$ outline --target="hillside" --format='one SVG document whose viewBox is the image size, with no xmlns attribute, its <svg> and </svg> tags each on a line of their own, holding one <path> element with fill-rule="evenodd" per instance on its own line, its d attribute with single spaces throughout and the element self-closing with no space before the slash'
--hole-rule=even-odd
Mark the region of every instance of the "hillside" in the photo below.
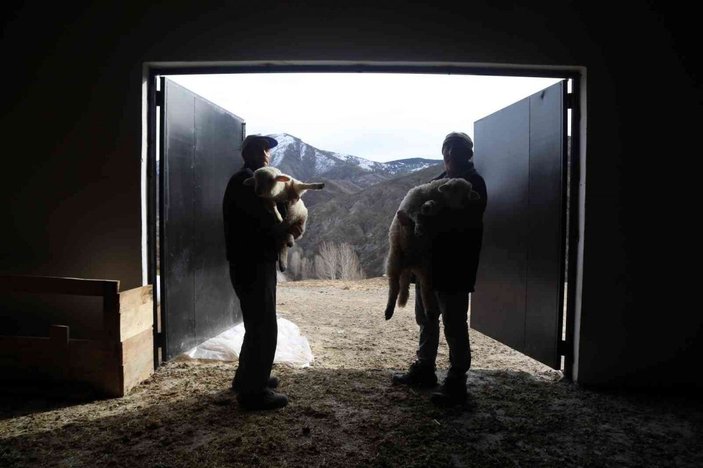
<svg viewBox="0 0 703 468">
<path fill-rule="evenodd" d="M 420 170 L 438 163 L 440 160 L 421 158 L 411 158 L 382 163 L 351 155 L 322 150 L 311 145 L 294 136 L 285 133 L 268 135 L 280 142 L 271 152 L 271 165 L 276 167 L 298 179 L 309 182 L 324 182 L 326 186 L 324 192 L 310 192 L 304 196 L 306 204 L 309 208 L 319 203 L 341 195 L 352 194 L 390 179 Z"/>
<path fill-rule="evenodd" d="M 306 232 L 293 249 L 312 262 L 321 242 L 350 244 L 358 256 L 366 276 L 381 276 L 384 272 L 384 263 L 387 250 L 387 235 L 390 224 L 399 204 L 409 189 L 430 180 L 443 170 L 442 160 L 414 157 L 382 163 L 355 156 L 319 149 L 290 134 L 268 134 L 279 142 L 271 151 L 271 165 L 300 180 L 308 182 L 325 182 L 324 190 L 306 192 L 303 198 L 309 210 L 309 217 Z"/>
<path fill-rule="evenodd" d="M 359 257 L 366 276 L 381 276 L 384 272 L 384 263 L 388 248 L 387 233 L 396 210 L 408 190 L 428 181 L 442 172 L 444 166 L 439 162 L 433 166 L 379 183 L 352 194 L 337 195 L 324 202 L 319 202 L 310 208 L 307 228 L 304 236 L 296 244 L 303 249 L 304 255 L 310 257 L 317 251 L 319 243 L 323 241 L 339 243 L 345 242 L 351 244 Z M 307 204 L 309 192 L 304 197 Z"/>
</svg>

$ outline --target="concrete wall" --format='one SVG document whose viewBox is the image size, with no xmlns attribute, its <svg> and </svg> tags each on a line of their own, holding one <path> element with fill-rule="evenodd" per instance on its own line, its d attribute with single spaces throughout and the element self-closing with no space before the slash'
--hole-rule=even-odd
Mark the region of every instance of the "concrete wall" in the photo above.
<svg viewBox="0 0 703 468">
<path fill-rule="evenodd" d="M 578 368 L 580 383 L 660 388 L 701 384 L 700 365 L 691 355 L 701 345 L 701 319 L 694 303 L 688 303 L 694 275 L 680 266 L 692 262 L 692 163 L 700 154 L 698 136 L 701 126 L 700 73 L 693 69 L 691 12 L 670 12 L 656 2 L 635 2 L 615 11 L 569 2 L 462 2 L 458 4 L 397 2 L 362 3 L 306 2 L 304 6 L 287 6 L 266 2 L 217 2 L 206 8 L 207 2 L 99 2 L 85 8 L 68 4 L 5 6 L 1 39 L 4 87 L 2 113 L 2 189 L 5 226 L 0 232 L 0 272 L 120 279 L 124 290 L 142 283 L 140 160 L 142 152 L 142 74 L 144 62 L 293 60 L 409 61 L 585 66 L 587 70 L 587 147 L 583 284 Z"/>
</svg>

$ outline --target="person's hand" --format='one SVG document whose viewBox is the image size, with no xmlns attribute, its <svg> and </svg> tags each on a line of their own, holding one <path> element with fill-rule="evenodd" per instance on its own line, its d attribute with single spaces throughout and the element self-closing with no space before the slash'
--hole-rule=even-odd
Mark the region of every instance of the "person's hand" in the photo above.
<svg viewBox="0 0 703 468">
<path fill-rule="evenodd" d="M 299 238 L 302 234 L 303 230 L 301 225 L 299 224 L 294 224 L 290 226 L 289 225 L 288 231 L 295 239 Z"/>
</svg>

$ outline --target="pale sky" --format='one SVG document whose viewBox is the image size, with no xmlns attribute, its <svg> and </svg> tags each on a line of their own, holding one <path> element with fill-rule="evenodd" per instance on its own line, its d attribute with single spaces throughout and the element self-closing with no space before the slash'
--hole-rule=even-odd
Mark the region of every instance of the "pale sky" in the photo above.
<svg viewBox="0 0 703 468">
<path fill-rule="evenodd" d="M 536 78 L 460 75 L 353 73 L 269 73 L 261 74 L 178 75 L 167 77 L 246 120 L 247 134 L 288 133 L 319 149 L 357 156 L 380 162 L 416 157 L 441 159 L 441 144 L 446 134 L 452 131 L 462 131 L 474 137 L 473 122 L 562 80 L 557 78 Z"/>
</svg>

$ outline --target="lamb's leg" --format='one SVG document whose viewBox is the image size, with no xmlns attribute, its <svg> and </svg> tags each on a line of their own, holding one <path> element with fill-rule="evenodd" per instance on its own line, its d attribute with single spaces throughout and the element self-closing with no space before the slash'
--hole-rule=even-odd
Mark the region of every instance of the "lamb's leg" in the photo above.
<svg viewBox="0 0 703 468">
<path fill-rule="evenodd" d="M 269 206 L 268 207 L 271 212 L 275 215 L 278 221 L 279 222 L 283 222 L 283 218 L 278 209 L 274 200 L 267 200 Z"/>
<path fill-rule="evenodd" d="M 288 246 L 284 244 L 279 251 L 278 261 L 279 265 L 279 269 L 281 272 L 285 272 L 287 268 Z"/>
<path fill-rule="evenodd" d="M 287 268 L 288 249 L 293 246 L 293 235 L 289 233 L 286 236 L 285 240 L 279 249 L 278 260 L 279 265 L 279 269 L 281 272 L 285 272 Z"/>
<path fill-rule="evenodd" d="M 301 232 L 297 239 L 301 239 L 305 231 L 307 218 L 305 218 L 297 222 L 297 225 L 301 228 Z M 293 235 L 289 235 L 287 242 L 288 247 L 292 247 L 294 245 L 295 239 Z"/>
<path fill-rule="evenodd" d="M 393 315 L 400 288 L 400 278 L 401 274 L 400 267 L 400 260 L 395 252 L 391 249 L 387 262 L 387 272 L 389 288 L 389 292 L 387 306 L 385 312 L 385 319 L 389 320 Z"/>
<path fill-rule="evenodd" d="M 389 288 L 389 293 L 387 305 L 385 312 L 385 319 L 388 320 L 393 316 L 395 308 L 396 301 L 399 293 L 399 275 L 395 274 L 388 276 Z"/>
<path fill-rule="evenodd" d="M 399 285 L 399 295 L 397 301 L 397 305 L 404 308 L 407 303 L 409 296 L 409 288 L 411 273 L 409 270 L 405 270 L 400 274 Z"/>
</svg>

